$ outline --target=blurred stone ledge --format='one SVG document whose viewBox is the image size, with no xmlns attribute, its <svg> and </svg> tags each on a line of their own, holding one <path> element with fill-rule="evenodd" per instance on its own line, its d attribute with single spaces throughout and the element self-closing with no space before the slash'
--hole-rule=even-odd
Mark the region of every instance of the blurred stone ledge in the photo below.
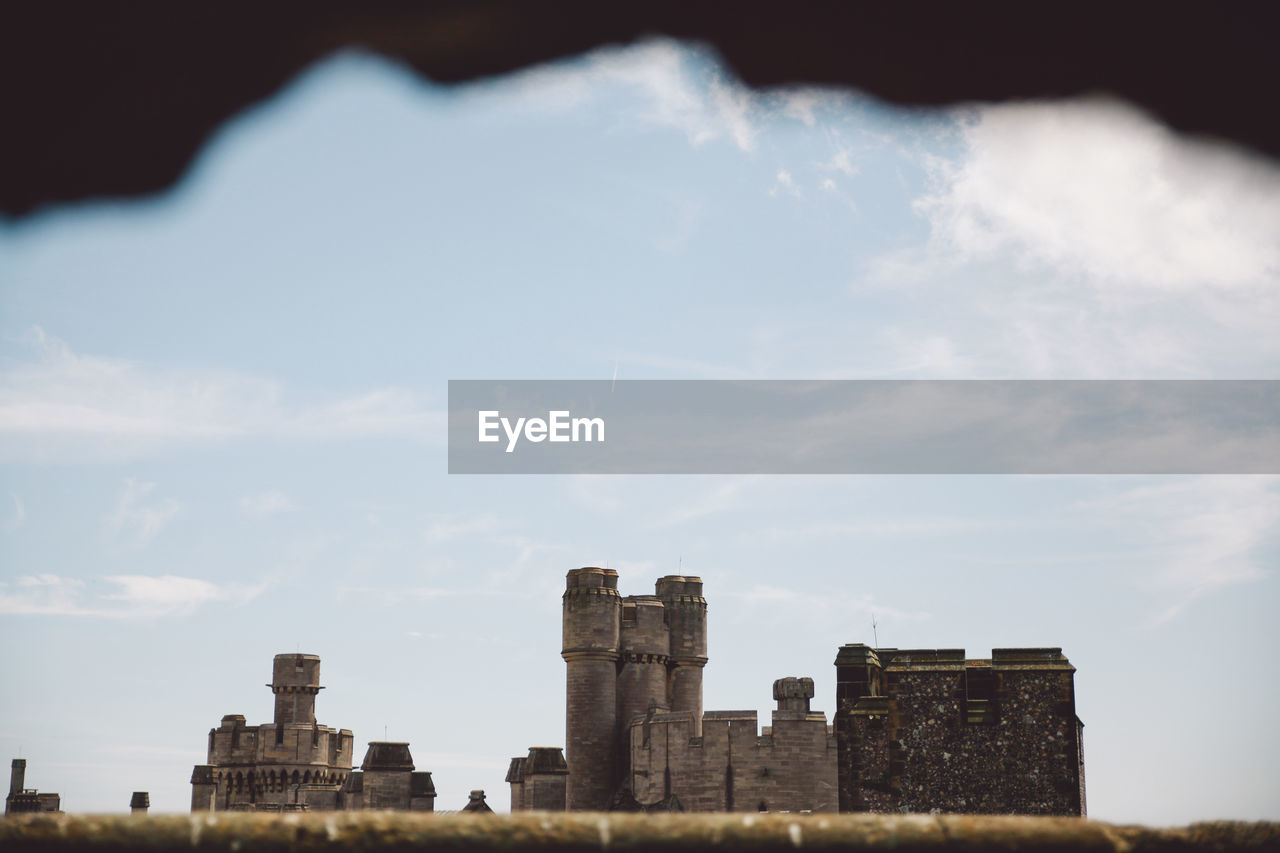
<svg viewBox="0 0 1280 853">
<path fill-rule="evenodd" d="M 149 816 L 33 815 L 0 819 L 0 848 L 7 850 L 225 850 L 240 853 L 349 849 L 388 851 L 430 847 L 433 851 L 607 850 L 646 851 L 748 850 L 757 851 L 831 850 L 960 851 L 1216 851 L 1280 849 L 1280 823 L 1213 822 L 1168 829 L 1113 825 L 1084 819 L 1013 816 L 912 815 L 790 815 L 786 814 L 646 815 L 535 813 L 478 816 L 378 812 L 280 815 L 238 814 Z"/>
</svg>

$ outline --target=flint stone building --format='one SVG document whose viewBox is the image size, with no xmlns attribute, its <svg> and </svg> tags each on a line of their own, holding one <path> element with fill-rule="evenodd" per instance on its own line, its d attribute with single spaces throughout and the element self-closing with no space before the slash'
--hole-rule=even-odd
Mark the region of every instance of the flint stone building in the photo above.
<svg viewBox="0 0 1280 853">
<path fill-rule="evenodd" d="M 1082 722 L 1076 717 L 1073 680 L 1075 669 L 1058 648 L 993 649 L 991 659 L 967 659 L 963 649 L 875 649 L 858 644 L 841 646 L 837 656 L 837 701 L 836 730 L 839 749 L 841 811 L 933 811 L 997 814 L 1086 815 Z"/>
<path fill-rule="evenodd" d="M 248 727 L 242 715 L 224 715 L 220 726 L 209 731 L 207 764 L 195 766 L 192 777 L 192 811 L 248 810 L 261 811 L 387 809 L 433 811 L 436 793 L 429 772 L 416 772 L 407 742 L 371 742 L 359 771 L 352 771 L 353 734 L 350 730 L 329 728 L 315 721 L 315 698 L 319 691 L 319 656 L 307 654 L 281 654 L 274 657 L 271 683 L 267 685 L 275 696 L 274 722 Z"/>
<path fill-rule="evenodd" d="M 668 576 L 657 581 L 654 596 L 620 596 L 616 571 L 591 567 L 569 571 L 563 601 L 563 649 L 567 667 L 566 758 L 552 747 L 537 747 L 510 762 L 511 809 L 847 812 L 938 812 L 1085 815 L 1082 725 L 1075 713 L 1073 667 L 1057 648 L 996 649 L 990 659 L 967 660 L 963 650 L 874 649 L 859 643 L 839 648 L 835 725 L 809 707 L 814 694 L 812 678 L 785 678 L 774 682 L 772 725 L 759 730 L 755 711 L 702 711 L 702 670 L 707 662 L 707 606 L 700 577 Z"/>
</svg>

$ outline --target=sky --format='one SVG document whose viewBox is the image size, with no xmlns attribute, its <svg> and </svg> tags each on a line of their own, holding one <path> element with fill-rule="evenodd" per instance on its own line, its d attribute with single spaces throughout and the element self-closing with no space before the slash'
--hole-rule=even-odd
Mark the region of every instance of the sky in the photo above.
<svg viewBox="0 0 1280 853">
<path fill-rule="evenodd" d="M 319 722 L 355 730 L 357 762 L 369 740 L 408 740 L 418 769 L 433 771 L 440 809 L 459 809 L 474 787 L 505 811 L 508 758 L 565 738 L 559 606 L 566 570 L 589 564 L 618 569 L 623 594 L 647 594 L 662 574 L 701 575 L 710 607 L 706 709 L 757 709 L 766 725 L 774 678 L 809 675 L 816 681 L 815 710 L 833 711 L 835 649 L 852 641 L 916 648 L 1059 646 L 1075 665 L 1091 817 L 1163 825 L 1215 818 L 1280 819 L 1280 692 L 1269 661 L 1279 638 L 1280 483 L 1268 476 L 452 476 L 447 473 L 446 381 L 466 379 L 1276 379 L 1280 349 L 1280 167 L 1224 145 L 1177 136 L 1132 107 L 1104 98 L 907 112 L 846 91 L 744 89 L 704 51 L 659 40 L 462 87 L 432 86 L 384 59 L 349 52 L 312 67 L 278 95 L 223 126 L 176 190 L 153 200 L 87 202 L 0 224 L 0 641 L 0 748 L 28 760 L 27 786 L 60 793 L 69 812 L 124 812 L 132 790 L 149 790 L 154 811 L 188 811 L 190 772 L 224 713 L 271 721 L 270 658 L 294 650 L 322 656 Z"/>
</svg>

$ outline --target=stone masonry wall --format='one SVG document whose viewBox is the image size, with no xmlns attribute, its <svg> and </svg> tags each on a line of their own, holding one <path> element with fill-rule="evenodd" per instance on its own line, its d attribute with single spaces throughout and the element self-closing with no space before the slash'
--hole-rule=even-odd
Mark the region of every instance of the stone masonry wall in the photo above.
<svg viewBox="0 0 1280 853">
<path fill-rule="evenodd" d="M 664 799 L 668 792 L 675 795 L 687 812 L 728 811 L 808 811 L 834 812 L 838 809 L 835 742 L 821 713 L 776 711 L 773 717 L 773 726 L 758 734 L 755 711 L 706 712 L 702 721 L 702 738 L 691 738 L 692 720 L 691 714 L 663 713 L 633 724 L 631 732 L 632 791 L 639 802 L 648 805 Z"/>
</svg>

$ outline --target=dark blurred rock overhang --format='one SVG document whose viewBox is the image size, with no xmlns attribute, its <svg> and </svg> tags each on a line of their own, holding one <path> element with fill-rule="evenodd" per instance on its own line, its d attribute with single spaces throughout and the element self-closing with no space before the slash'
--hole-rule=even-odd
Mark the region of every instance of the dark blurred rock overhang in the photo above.
<svg viewBox="0 0 1280 853">
<path fill-rule="evenodd" d="M 1269 2 L 1189 2 L 1185 0 L 1046 3 L 1005 0 L 982 2 L 798 2 L 651 0 L 644 2 L 469 0 L 454 2 L 171 2 L 54 2 L 8 4 L 0 17 L 0 65 L 5 93 L 0 128 L 0 211 L 9 218 L 85 199 L 138 197 L 163 192 L 180 179 L 203 144 L 224 121 L 277 92 L 306 67 L 338 50 L 358 47 L 402 62 L 430 82 L 457 83 L 497 75 L 597 48 L 662 36 L 708 44 L 741 80 L 754 87 L 812 84 L 853 88 L 895 105 L 927 106 L 1106 93 L 1136 104 L 1181 133 L 1222 139 L 1275 159 L 1280 156 L 1280 125 L 1273 101 L 1280 65 L 1275 43 L 1280 4 Z"/>
</svg>

